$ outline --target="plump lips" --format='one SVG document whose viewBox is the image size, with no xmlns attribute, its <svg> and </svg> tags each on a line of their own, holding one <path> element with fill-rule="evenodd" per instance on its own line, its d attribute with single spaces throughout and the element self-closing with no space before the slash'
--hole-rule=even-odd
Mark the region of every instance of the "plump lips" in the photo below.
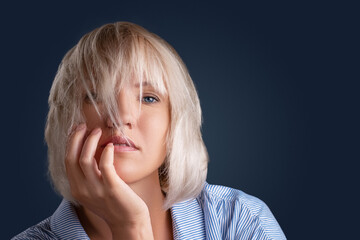
<svg viewBox="0 0 360 240">
<path fill-rule="evenodd" d="M 122 146 L 125 147 L 137 149 L 139 148 L 128 138 L 127 138 L 120 136 L 113 136 L 109 138 L 100 146 L 103 148 L 105 148 L 108 143 L 113 143 L 114 147 Z"/>
</svg>

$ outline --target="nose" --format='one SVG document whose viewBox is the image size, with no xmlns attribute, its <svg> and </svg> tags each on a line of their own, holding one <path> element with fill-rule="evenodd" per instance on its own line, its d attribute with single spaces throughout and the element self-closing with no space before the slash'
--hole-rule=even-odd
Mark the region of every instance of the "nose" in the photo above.
<svg viewBox="0 0 360 240">
<path fill-rule="evenodd" d="M 116 125 L 109 115 L 106 119 L 106 124 L 108 128 L 114 128 L 117 124 L 120 128 L 120 130 L 127 129 L 131 129 L 135 126 L 136 120 L 135 113 L 136 115 L 136 101 L 134 102 L 130 100 L 135 97 L 133 96 L 131 99 L 131 95 L 128 91 L 121 90 L 117 97 L 117 104 L 119 116 L 119 119 L 113 119 L 116 121 Z"/>
</svg>

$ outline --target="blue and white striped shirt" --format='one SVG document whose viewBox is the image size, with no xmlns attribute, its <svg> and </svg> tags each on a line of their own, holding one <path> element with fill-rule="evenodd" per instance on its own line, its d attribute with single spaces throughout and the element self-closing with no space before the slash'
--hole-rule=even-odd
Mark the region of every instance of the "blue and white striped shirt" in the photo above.
<svg viewBox="0 0 360 240">
<path fill-rule="evenodd" d="M 189 200 L 175 204 L 171 209 L 174 239 L 178 240 L 187 239 L 205 239 L 214 240 L 227 239 L 231 240 L 236 239 L 255 239 L 259 240 L 282 239 L 286 238 L 279 225 L 269 209 L 264 202 L 239 190 L 234 189 L 222 186 L 212 185 L 206 183 L 202 192 L 196 199 Z M 75 209 L 69 201 L 64 199 L 53 215 L 34 226 L 29 228 L 13 238 L 13 240 L 50 239 L 64 239 L 68 240 L 75 239 L 89 239 L 78 218 Z"/>
</svg>

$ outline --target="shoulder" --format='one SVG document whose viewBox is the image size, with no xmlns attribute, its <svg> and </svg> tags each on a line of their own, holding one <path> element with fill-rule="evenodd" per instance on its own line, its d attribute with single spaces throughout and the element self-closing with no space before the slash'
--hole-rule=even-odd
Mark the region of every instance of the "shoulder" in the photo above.
<svg viewBox="0 0 360 240">
<path fill-rule="evenodd" d="M 268 209 L 267 205 L 261 200 L 256 197 L 250 195 L 243 192 L 243 191 L 228 187 L 224 186 L 217 185 L 213 185 L 206 183 L 200 196 L 204 202 L 213 206 L 218 206 L 222 205 L 227 207 L 234 206 L 241 207 L 245 210 L 249 211 L 252 216 L 257 216 L 263 211 Z"/>
<path fill-rule="evenodd" d="M 205 221 L 210 232 L 219 232 L 221 239 L 286 239 L 279 225 L 267 205 L 261 200 L 253 196 L 247 194 L 242 191 L 228 187 L 216 185 L 213 185 L 206 183 L 202 192 L 199 196 L 198 200 L 203 209 L 204 213 Z"/>
<path fill-rule="evenodd" d="M 48 240 L 57 239 L 55 235 L 53 233 L 50 228 L 50 217 L 33 226 L 27 229 L 21 233 L 13 237 L 11 240 Z"/>
</svg>

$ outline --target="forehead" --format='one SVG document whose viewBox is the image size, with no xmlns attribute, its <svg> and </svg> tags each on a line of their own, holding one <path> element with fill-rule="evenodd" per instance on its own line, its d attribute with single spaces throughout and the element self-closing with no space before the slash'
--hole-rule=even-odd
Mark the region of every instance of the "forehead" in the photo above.
<svg viewBox="0 0 360 240">
<path fill-rule="evenodd" d="M 141 87 L 139 86 L 149 88 L 154 88 L 153 84 L 152 83 L 147 81 L 143 81 L 140 85 L 140 82 L 137 82 L 133 83 L 134 87 L 139 88 Z"/>
<path fill-rule="evenodd" d="M 167 91 L 165 85 L 163 81 L 152 82 L 145 80 L 135 80 L 133 77 L 132 79 L 128 79 L 124 81 L 118 80 L 113 87 L 113 90 L 118 89 L 118 91 L 125 88 L 148 89 L 150 89 L 158 91 L 164 94 L 166 94 Z M 112 85 L 111 82 L 106 81 L 96 81 L 95 83 L 87 79 L 84 83 L 86 88 L 82 90 L 84 90 L 88 89 L 94 91 L 100 91 L 101 93 L 101 89 L 107 88 Z"/>
<path fill-rule="evenodd" d="M 143 90 L 151 90 L 156 91 L 161 94 L 163 95 L 167 95 L 167 89 L 165 85 L 166 85 L 162 79 L 153 80 L 153 81 L 145 79 L 138 80 L 137 78 L 134 78 L 129 81 L 120 82 L 120 86 L 119 89 L 128 88 L 134 88 L 140 91 Z"/>
</svg>

